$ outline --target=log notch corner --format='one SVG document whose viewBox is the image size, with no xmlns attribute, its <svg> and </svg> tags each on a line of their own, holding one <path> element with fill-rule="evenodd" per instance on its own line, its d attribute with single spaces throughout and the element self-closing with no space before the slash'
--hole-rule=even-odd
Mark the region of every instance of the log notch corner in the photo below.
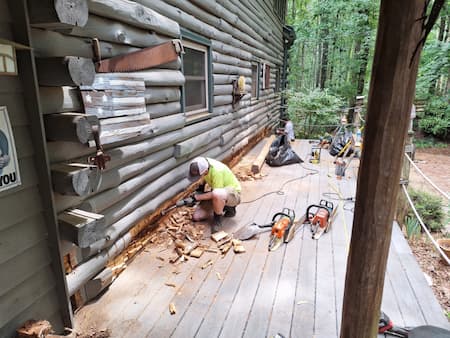
<svg viewBox="0 0 450 338">
<path fill-rule="evenodd" d="M 41 28 L 54 30 L 65 29 L 69 29 L 76 26 L 82 27 L 86 25 L 88 18 L 88 7 L 87 0 L 43 0 L 37 1 L 33 0 L 28 2 L 28 6 L 31 26 Z"/>
</svg>

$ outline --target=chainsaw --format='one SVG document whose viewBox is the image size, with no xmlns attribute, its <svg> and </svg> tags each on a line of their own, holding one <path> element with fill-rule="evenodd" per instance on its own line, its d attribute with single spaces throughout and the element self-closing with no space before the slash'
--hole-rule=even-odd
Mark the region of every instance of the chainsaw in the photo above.
<svg viewBox="0 0 450 338">
<path fill-rule="evenodd" d="M 293 237 L 295 230 L 294 222 L 295 218 L 295 212 L 291 209 L 283 208 L 282 212 L 277 213 L 273 216 L 272 221 L 272 225 L 268 248 L 269 251 L 274 251 L 279 248 L 282 243 L 288 243 Z"/>
<path fill-rule="evenodd" d="M 319 205 L 314 204 L 309 206 L 306 210 L 306 219 L 305 223 L 311 225 L 312 239 L 319 239 L 322 235 L 330 230 L 331 224 L 336 212 L 333 203 L 325 200 L 321 200 Z"/>
</svg>

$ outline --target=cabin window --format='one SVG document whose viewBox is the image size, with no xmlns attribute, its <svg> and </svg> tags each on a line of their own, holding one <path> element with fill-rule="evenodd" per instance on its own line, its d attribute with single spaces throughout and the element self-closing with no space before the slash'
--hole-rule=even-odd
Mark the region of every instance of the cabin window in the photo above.
<svg viewBox="0 0 450 338">
<path fill-rule="evenodd" d="M 275 74 L 275 87 L 274 91 L 277 92 L 281 91 L 280 90 L 280 68 L 277 68 Z"/>
<path fill-rule="evenodd" d="M 185 53 L 182 56 L 183 71 L 185 78 L 185 82 L 182 93 L 182 102 L 183 110 L 189 121 L 195 121 L 207 117 L 212 110 L 212 73 L 210 41 L 194 33 L 182 30 L 183 44 Z"/>
<path fill-rule="evenodd" d="M 262 80 L 261 85 L 262 83 L 262 89 L 269 89 L 270 85 L 270 67 L 269 65 L 264 63 L 262 66 Z"/>
<path fill-rule="evenodd" d="M 251 85 L 252 91 L 252 98 L 254 98 L 258 99 L 259 97 L 259 86 L 260 76 L 258 76 L 259 74 L 259 68 L 260 68 L 258 63 L 254 63 L 253 65 L 252 63 L 252 81 Z"/>
</svg>

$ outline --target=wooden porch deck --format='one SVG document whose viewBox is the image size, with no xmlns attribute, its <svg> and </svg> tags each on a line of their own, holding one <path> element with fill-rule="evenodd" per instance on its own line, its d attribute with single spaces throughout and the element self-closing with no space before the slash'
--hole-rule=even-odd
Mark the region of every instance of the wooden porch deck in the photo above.
<svg viewBox="0 0 450 338">
<path fill-rule="evenodd" d="M 75 316 L 76 329 L 83 330 L 108 328 L 113 337 L 271 337 L 278 333 L 285 337 L 339 337 L 347 253 L 351 233 L 353 204 L 333 201 L 338 210 L 332 229 L 317 241 L 312 239 L 309 228 L 302 228 L 290 243 L 282 246 L 275 252 L 267 252 L 268 232 L 244 243 L 247 252 L 237 255 L 230 251 L 223 259 L 212 253 L 206 253 L 199 259 L 192 259 L 177 266 L 158 260 L 156 256 L 170 256 L 168 250 L 161 252 L 161 247 L 150 247 L 138 255 L 130 265 L 101 297 L 82 308 Z M 305 163 L 306 167 L 318 169 L 319 173 L 294 180 L 311 172 L 297 165 L 274 168 L 263 166 L 265 176 L 260 180 L 243 182 L 243 201 L 251 201 L 266 193 L 282 188 L 284 194 L 271 194 L 251 203 L 240 204 L 236 217 L 224 221 L 225 231 L 231 232 L 254 221 L 259 224 L 270 222 L 272 215 L 286 207 L 294 209 L 299 218 L 307 206 L 320 201 L 323 193 L 339 191 L 344 197 L 355 197 L 358 160 L 354 160 L 344 180 L 336 180 L 332 160 L 327 151 L 323 151 L 321 164 L 315 165 Z M 434 296 L 398 227 L 394 226 L 385 284 L 382 308 L 397 325 L 414 326 L 428 324 L 450 328 L 440 306 Z M 305 162 L 311 146 L 305 141 L 296 141 L 292 146 Z M 259 144 L 242 160 L 251 159 L 263 145 Z M 169 315 L 168 305 L 173 302 L 177 310 L 176 315 Z M 205 269 L 200 268 L 210 259 L 216 260 L 213 265 Z M 165 283 L 173 283 L 177 287 L 170 287 Z"/>
</svg>

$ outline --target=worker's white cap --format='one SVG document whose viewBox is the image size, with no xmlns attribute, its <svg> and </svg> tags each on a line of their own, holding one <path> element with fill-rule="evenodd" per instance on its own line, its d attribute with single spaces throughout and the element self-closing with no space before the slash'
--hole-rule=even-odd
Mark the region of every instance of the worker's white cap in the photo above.
<svg viewBox="0 0 450 338">
<path fill-rule="evenodd" d="M 192 160 L 190 164 L 189 169 L 188 179 L 193 182 L 199 179 L 202 175 L 206 173 L 209 167 L 209 163 L 205 157 L 198 157 L 193 160 Z"/>
</svg>

